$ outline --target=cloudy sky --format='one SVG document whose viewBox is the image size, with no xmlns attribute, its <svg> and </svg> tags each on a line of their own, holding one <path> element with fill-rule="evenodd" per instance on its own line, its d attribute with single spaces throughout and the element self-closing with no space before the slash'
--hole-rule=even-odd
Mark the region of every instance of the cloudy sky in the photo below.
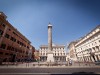
<svg viewBox="0 0 100 75">
<path fill-rule="evenodd" d="M 8 17 L 7 20 L 16 28 L 25 36 L 30 40 L 33 46 L 38 50 L 40 45 L 44 45 L 48 44 L 48 35 L 47 28 L 49 21 L 53 26 L 53 43 L 56 44 L 62 44 L 66 45 L 70 42 L 74 40 L 76 40 L 83 36 L 89 32 L 93 29 L 98 25 L 100 24 L 100 0 L 0 0 L 0 11 L 4 12 L 7 16 Z"/>
</svg>

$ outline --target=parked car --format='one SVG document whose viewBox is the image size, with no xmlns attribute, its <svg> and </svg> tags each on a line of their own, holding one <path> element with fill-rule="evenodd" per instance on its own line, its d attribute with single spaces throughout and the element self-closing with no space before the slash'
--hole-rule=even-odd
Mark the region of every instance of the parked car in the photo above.
<svg viewBox="0 0 100 75">
<path fill-rule="evenodd" d="M 100 59 L 99 61 L 95 61 L 95 65 L 100 65 Z"/>
</svg>

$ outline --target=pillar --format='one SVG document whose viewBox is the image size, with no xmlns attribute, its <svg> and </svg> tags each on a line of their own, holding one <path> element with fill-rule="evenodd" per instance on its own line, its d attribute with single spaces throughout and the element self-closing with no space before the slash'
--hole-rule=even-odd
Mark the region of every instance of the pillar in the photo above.
<svg viewBox="0 0 100 75">
<path fill-rule="evenodd" d="M 49 63 L 54 62 L 54 60 L 52 48 L 52 26 L 49 22 L 48 29 L 48 47 L 47 58 L 47 62 L 51 62 Z"/>
</svg>

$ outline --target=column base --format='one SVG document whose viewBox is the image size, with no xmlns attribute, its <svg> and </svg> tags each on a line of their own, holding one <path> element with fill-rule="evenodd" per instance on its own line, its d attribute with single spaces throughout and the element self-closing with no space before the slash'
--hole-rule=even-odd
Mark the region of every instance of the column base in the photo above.
<svg viewBox="0 0 100 75">
<path fill-rule="evenodd" d="M 48 53 L 47 56 L 47 62 L 54 62 L 54 60 L 53 53 Z"/>
</svg>

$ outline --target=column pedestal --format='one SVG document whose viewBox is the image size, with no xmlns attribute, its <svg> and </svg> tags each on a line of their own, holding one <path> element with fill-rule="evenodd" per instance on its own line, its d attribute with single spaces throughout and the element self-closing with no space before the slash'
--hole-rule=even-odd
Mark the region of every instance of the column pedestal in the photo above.
<svg viewBox="0 0 100 75">
<path fill-rule="evenodd" d="M 48 63 L 53 62 L 54 62 L 53 52 L 48 52 L 47 57 L 47 62 L 50 62 Z"/>
</svg>

